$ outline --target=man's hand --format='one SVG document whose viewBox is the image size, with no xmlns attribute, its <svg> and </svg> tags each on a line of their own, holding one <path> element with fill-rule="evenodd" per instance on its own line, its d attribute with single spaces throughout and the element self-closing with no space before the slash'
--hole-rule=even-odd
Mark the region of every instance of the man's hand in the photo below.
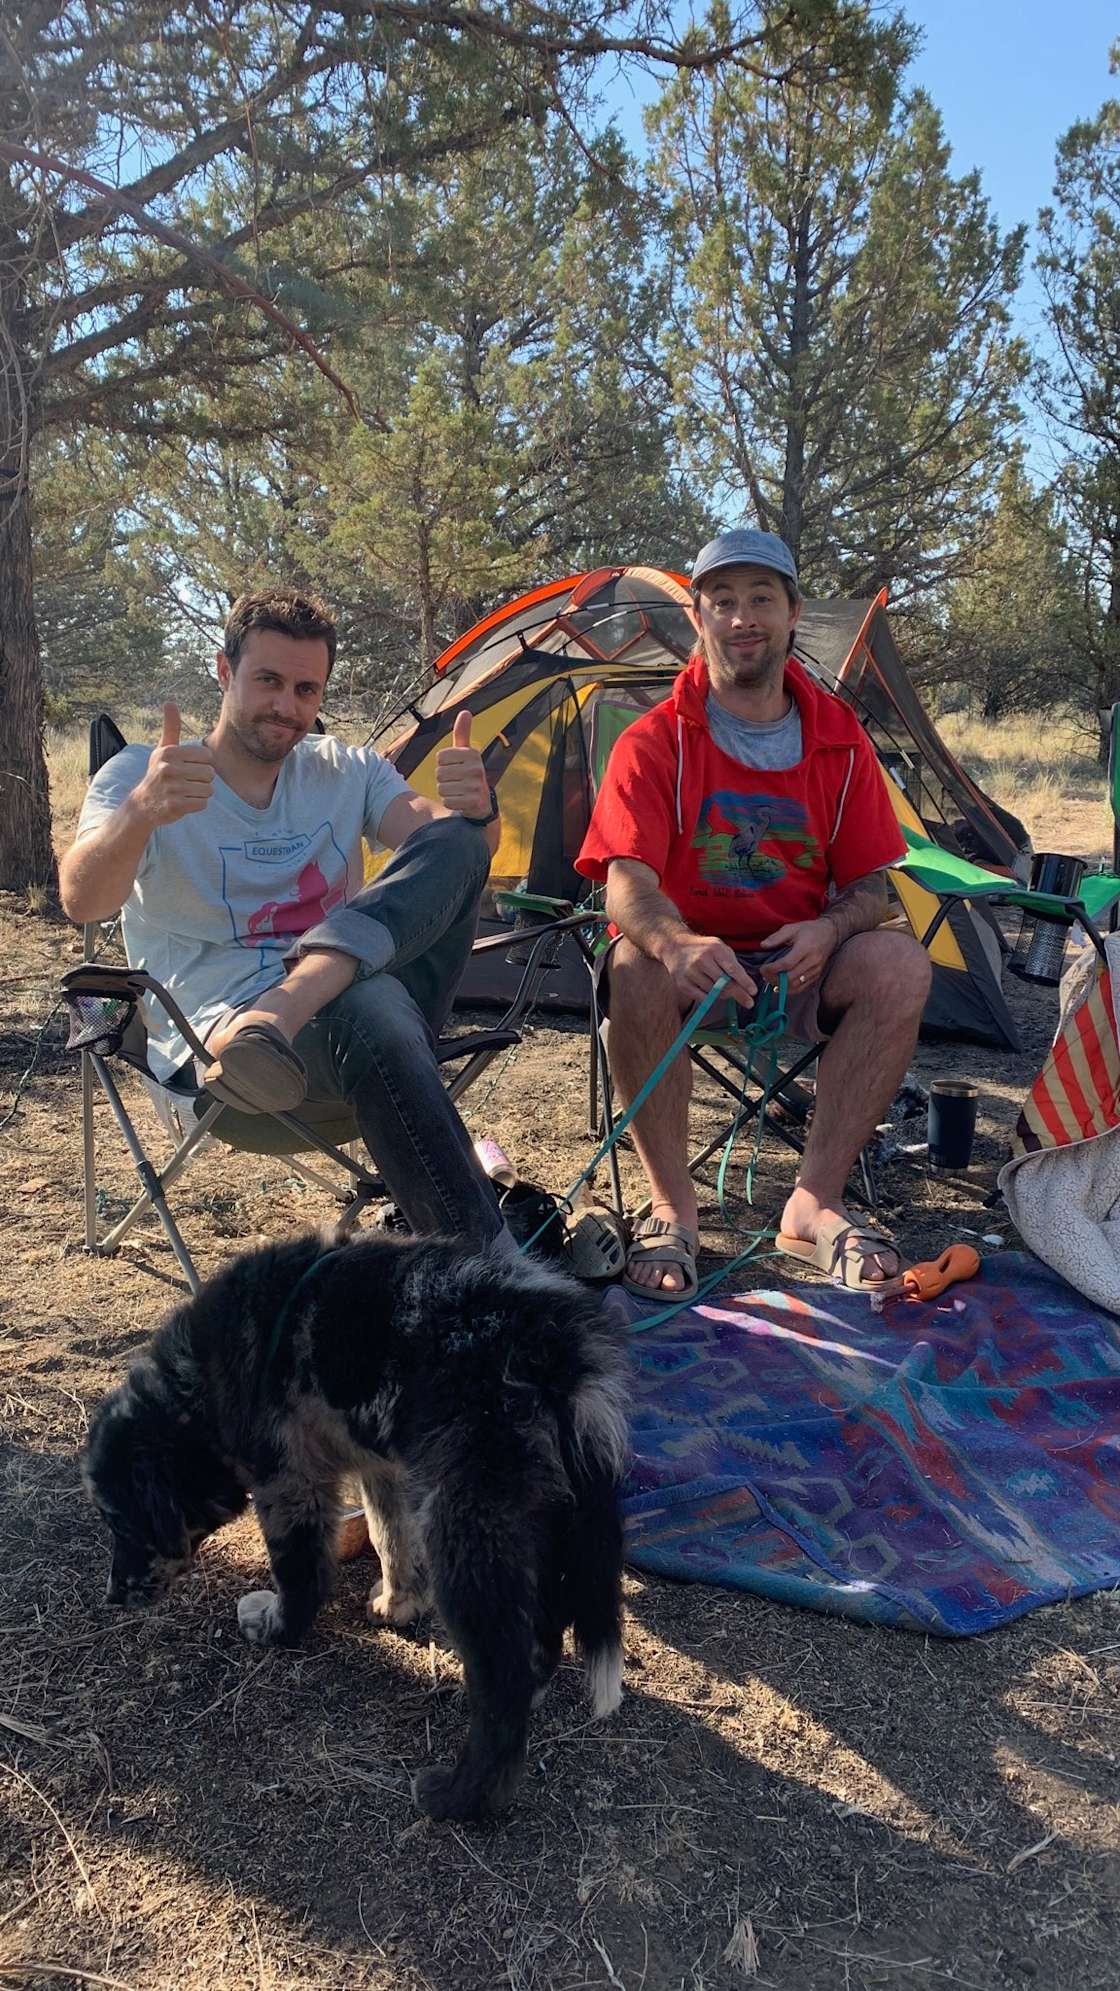
<svg viewBox="0 0 1120 1991">
<path fill-rule="evenodd" d="M 680 997 L 682 1009 L 703 999 L 720 976 L 728 975 L 727 995 L 749 1006 L 753 1005 L 757 991 L 755 982 L 744 969 L 731 948 L 717 937 L 697 935 L 682 928 L 679 934 L 660 940 L 655 955 L 668 972 Z"/>
<path fill-rule="evenodd" d="M 144 776 L 132 792 L 132 801 L 148 820 L 151 828 L 171 824 L 190 814 L 204 811 L 210 798 L 214 776 L 213 754 L 207 745 L 197 742 L 180 744 L 181 720 L 177 705 L 164 703 L 161 739 L 151 756 Z"/>
<path fill-rule="evenodd" d="M 491 806 L 488 781 L 481 752 L 470 744 L 471 713 L 464 709 L 457 714 L 454 724 L 451 747 L 440 750 L 436 758 L 436 784 L 440 801 L 451 811 L 479 819 L 489 816 Z"/>
<path fill-rule="evenodd" d="M 791 991 L 819 981 L 838 945 L 838 934 L 834 922 L 825 915 L 815 920 L 791 923 L 783 926 L 768 936 L 762 944 L 766 949 L 782 947 L 786 950 L 779 959 L 767 965 L 763 971 L 766 980 L 775 984 L 782 972 L 788 976 Z"/>
</svg>

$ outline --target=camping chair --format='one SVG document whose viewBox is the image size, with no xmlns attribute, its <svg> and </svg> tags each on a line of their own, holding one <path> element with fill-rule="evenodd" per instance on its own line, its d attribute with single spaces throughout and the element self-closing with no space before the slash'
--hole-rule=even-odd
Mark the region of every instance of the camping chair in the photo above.
<svg viewBox="0 0 1120 1991">
<path fill-rule="evenodd" d="M 803 1154 L 808 1121 L 815 1100 L 811 1087 L 798 1082 L 815 1067 L 827 1040 L 809 1044 L 785 1066 L 774 1061 L 768 1084 L 762 1080 L 752 1060 L 745 1056 L 741 1038 L 725 1029 L 704 1026 L 693 1035 L 687 1048 L 691 1064 L 734 1102 L 735 1114 L 688 1159 L 689 1174 L 695 1177 L 727 1143 L 733 1127 L 737 1138 L 750 1130 L 757 1120 L 799 1157 Z M 613 1086 L 610 1074 L 608 1021 L 600 1012 L 593 985 L 592 1000 L 590 1081 L 591 1133 L 600 1121 L 607 1136 L 613 1129 Z M 852 1200 L 873 1211 L 878 1207 L 878 1190 L 868 1148 L 858 1156 L 851 1192 Z M 623 1202 L 614 1148 L 609 1152 L 614 1208 L 622 1216 Z M 637 1222 L 651 1213 L 649 1200 L 628 1214 Z M 796 1040 L 779 1039 L 782 1045 Z"/>
<path fill-rule="evenodd" d="M 1065 897 L 1019 885 L 1015 879 L 991 872 L 904 828 L 908 851 L 897 869 L 914 878 L 939 900 L 937 910 L 920 939 L 928 951 L 955 903 L 981 902 L 990 909 L 1013 908 L 1032 918 L 1054 921 L 1069 930 L 1079 924 L 1102 959 L 1106 953 L 1098 922 L 1107 914 L 1110 930 L 1115 931 L 1120 917 L 1120 874 L 1101 871 L 1083 876 L 1075 897 Z"/>
<path fill-rule="evenodd" d="M 337 1232 L 344 1236 L 372 1201 L 387 1197 L 382 1177 L 346 1149 L 359 1141 L 358 1126 L 343 1102 L 304 1101 L 297 1113 L 244 1114 L 211 1098 L 196 1080 L 194 1060 L 208 1061 L 206 1049 L 171 994 L 140 966 L 111 964 L 95 958 L 102 927 L 94 921 L 83 927 L 84 962 L 61 977 L 63 994 L 71 1013 L 70 1046 L 81 1054 L 85 1250 L 98 1255 L 111 1254 L 145 1213 L 155 1212 L 192 1292 L 202 1284 L 165 1194 L 208 1136 L 235 1152 L 282 1157 L 292 1172 L 343 1201 Z M 524 967 L 511 1003 L 492 1028 L 441 1037 L 436 1046 L 436 1061 L 449 1069 L 448 1094 L 457 1102 L 500 1054 L 514 1049 L 555 955 L 556 936 L 587 922 L 561 903 L 559 916 L 534 929 L 524 942 Z M 141 1193 L 110 1230 L 100 1231 L 94 1131 L 95 1087 L 100 1085 L 140 1180 Z M 160 1168 L 151 1161 L 117 1082 L 114 1060 L 138 1073 L 175 1148 Z M 145 995 L 161 1006 L 182 1036 L 193 1058 L 166 1082 L 158 1080 L 147 1062 L 147 1033 L 141 1003 Z M 126 743 L 117 726 L 104 714 L 90 728 L 90 777 Z M 496 935 L 475 944 L 479 952 L 512 945 L 514 935 Z M 322 1156 L 342 1173 L 341 1183 L 307 1161 L 307 1154 Z"/>
<path fill-rule="evenodd" d="M 1098 922 L 1107 911 L 1114 931 L 1120 916 L 1120 876 L 1108 873 L 1091 874 L 1082 879 L 1077 898 L 1068 899 L 1020 886 L 1015 879 L 987 871 L 904 828 L 908 850 L 899 868 L 938 898 L 937 910 L 919 938 L 928 954 L 955 904 L 982 902 L 991 909 L 1018 908 L 1025 917 L 1059 922 L 1069 930 L 1079 924 L 1103 960 L 1106 956 Z M 807 1120 L 813 1101 L 810 1089 L 797 1081 L 812 1070 L 825 1047 L 822 1040 L 776 1074 L 767 1097 L 761 1087 L 744 1107 L 744 1096 L 751 1074 L 739 1044 L 725 1033 L 700 1029 L 688 1047 L 691 1061 L 733 1099 L 741 1110 L 740 1133 L 762 1112 L 764 1125 L 797 1154 L 802 1154 Z M 851 1197 L 873 1211 L 877 1207 L 878 1193 L 870 1151 L 865 1148 L 857 1159 L 858 1184 L 853 1184 Z M 689 1170 L 694 1176 L 726 1143 L 730 1126 L 726 1126 L 690 1159 Z M 648 1213 L 648 1204 L 634 1213 L 639 1219 Z"/>
<path fill-rule="evenodd" d="M 748 1129 L 761 1111 L 764 1125 L 798 1156 L 803 1153 L 806 1124 L 814 1103 L 811 1090 L 797 1081 L 817 1063 L 825 1041 L 808 1046 L 790 1065 L 776 1069 L 769 1088 L 762 1086 L 743 1053 L 742 1040 L 725 1030 L 705 1027 L 697 1032 L 687 1048 L 692 1063 L 735 1101 L 738 1132 Z M 567 901 L 511 890 L 499 894 L 500 901 L 524 916 L 550 921 L 547 931 L 565 931 L 577 949 L 589 976 L 588 1137 L 610 1139 L 614 1131 L 613 1083 L 610 1070 L 607 1021 L 600 1008 L 597 989 L 598 963 L 607 941 L 605 913 L 590 903 L 574 910 Z M 859 1184 L 853 1187 L 853 1199 L 874 1211 L 879 1200 L 870 1154 L 864 1149 L 857 1161 Z M 612 1144 L 606 1154 L 613 1208 L 620 1219 L 626 1214 L 616 1149 Z M 727 1141 L 730 1124 L 689 1159 L 689 1172 L 695 1176 Z M 651 1210 L 648 1202 L 630 1214 L 639 1220 Z M 753 1082 L 756 1090 L 752 1099 L 747 1091 Z"/>
</svg>

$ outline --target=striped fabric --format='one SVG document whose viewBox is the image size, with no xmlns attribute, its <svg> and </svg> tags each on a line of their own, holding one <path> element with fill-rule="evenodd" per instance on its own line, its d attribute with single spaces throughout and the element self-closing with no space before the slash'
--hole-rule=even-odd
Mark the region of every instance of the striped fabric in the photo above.
<svg viewBox="0 0 1120 1991">
<path fill-rule="evenodd" d="M 1120 1041 L 1112 976 L 1091 949 L 1085 950 L 1088 956 L 1069 1003 L 1063 1005 L 1063 1018 L 1048 1057 L 1022 1108 L 1012 1143 L 1012 1158 L 1092 1140 L 1120 1127 Z"/>
</svg>

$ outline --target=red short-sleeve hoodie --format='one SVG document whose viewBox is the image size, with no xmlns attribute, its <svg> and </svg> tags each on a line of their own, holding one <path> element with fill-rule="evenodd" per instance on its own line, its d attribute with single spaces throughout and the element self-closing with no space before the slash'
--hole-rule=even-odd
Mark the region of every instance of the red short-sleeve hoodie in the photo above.
<svg viewBox="0 0 1120 1991">
<path fill-rule="evenodd" d="M 793 658 L 786 666 L 785 685 L 798 704 L 802 724 L 803 759 L 789 770 L 753 770 L 722 752 L 710 735 L 705 710 L 709 676 L 703 658 L 695 654 L 665 700 L 626 728 L 612 752 L 576 867 L 585 877 L 604 881 L 612 859 L 631 858 L 650 866 L 690 927 L 743 949 L 758 945 L 780 925 L 818 916 L 830 892 L 900 860 L 906 849 L 877 756 L 855 713 L 840 698 L 821 688 Z"/>
</svg>

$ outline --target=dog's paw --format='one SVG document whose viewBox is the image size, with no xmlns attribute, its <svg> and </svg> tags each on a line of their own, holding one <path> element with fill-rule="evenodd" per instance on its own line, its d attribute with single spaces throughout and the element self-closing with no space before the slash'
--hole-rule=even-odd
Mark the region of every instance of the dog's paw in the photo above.
<svg viewBox="0 0 1120 1991">
<path fill-rule="evenodd" d="M 424 1593 L 418 1590 L 388 1592 L 383 1580 L 378 1580 L 371 1588 L 367 1602 L 367 1615 L 372 1623 L 379 1626 L 405 1627 L 416 1622 L 428 1610 L 428 1600 Z"/>
<path fill-rule="evenodd" d="M 434 1767 L 417 1772 L 411 1779 L 412 1798 L 417 1809 L 435 1821 L 451 1819 L 472 1819 L 480 1816 L 482 1809 L 476 1784 L 472 1782 L 469 1788 L 465 1787 L 455 1769 Z"/>
<path fill-rule="evenodd" d="M 280 1600 L 272 1591 L 262 1590 L 242 1596 L 238 1602 L 237 1612 L 239 1629 L 244 1637 L 251 1643 L 265 1645 L 279 1642 L 282 1632 L 282 1622 Z"/>
</svg>

